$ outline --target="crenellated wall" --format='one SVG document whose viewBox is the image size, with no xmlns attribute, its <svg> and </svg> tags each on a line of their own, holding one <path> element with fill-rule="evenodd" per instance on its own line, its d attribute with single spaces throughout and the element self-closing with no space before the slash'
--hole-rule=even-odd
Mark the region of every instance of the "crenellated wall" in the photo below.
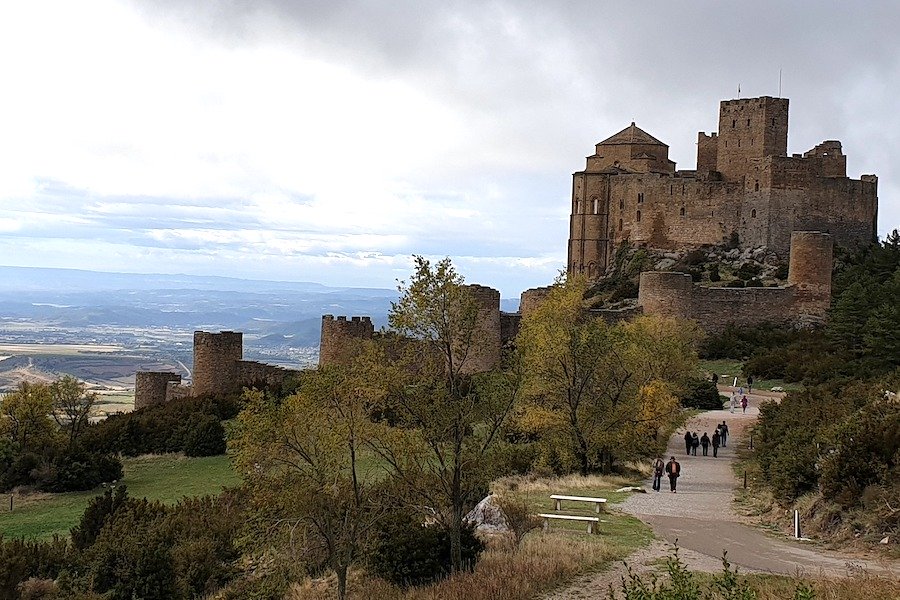
<svg viewBox="0 0 900 600">
<path fill-rule="evenodd" d="M 373 338 L 374 332 L 374 326 L 369 316 L 355 316 L 348 320 L 346 316 L 323 315 L 321 329 L 319 359 L 319 366 L 344 364 L 352 358 L 351 344 L 352 340 L 369 340 Z"/>
</svg>

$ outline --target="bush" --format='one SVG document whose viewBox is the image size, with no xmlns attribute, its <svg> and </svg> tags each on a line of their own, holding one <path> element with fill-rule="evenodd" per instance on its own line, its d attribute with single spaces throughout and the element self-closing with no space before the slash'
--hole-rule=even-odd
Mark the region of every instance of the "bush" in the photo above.
<svg viewBox="0 0 900 600">
<path fill-rule="evenodd" d="M 778 265 L 773 274 L 774 278 L 782 281 L 787 279 L 789 274 L 788 267 L 787 263 L 782 263 Z"/>
<path fill-rule="evenodd" d="M 694 379 L 689 382 L 688 387 L 688 391 L 680 399 L 683 407 L 688 408 L 695 408 L 703 410 L 717 410 L 722 409 L 723 403 L 715 384 L 708 380 L 704 379 Z"/>
<path fill-rule="evenodd" d="M 394 514 L 383 520 L 375 536 L 375 542 L 369 563 L 373 573 L 393 583 L 404 587 L 423 585 L 448 576 L 451 570 L 450 537 L 446 529 L 438 525 L 424 526 L 409 514 Z M 473 526 L 464 524 L 461 537 L 463 562 L 469 570 L 473 569 L 485 545 L 475 536 Z"/>
<path fill-rule="evenodd" d="M 50 472 L 50 477 L 40 485 L 40 490 L 54 493 L 76 491 L 90 490 L 103 483 L 117 481 L 123 477 L 123 467 L 121 461 L 117 458 L 108 454 L 89 453 L 77 450 L 66 453 L 59 457 Z"/>
<path fill-rule="evenodd" d="M 762 266 L 753 262 L 747 262 L 742 264 L 736 272 L 738 278 L 745 281 L 751 280 L 761 274 L 762 270 Z"/>
<path fill-rule="evenodd" d="M 187 456 L 195 457 L 210 456 L 224 454 L 226 450 L 225 431 L 220 421 L 212 415 L 206 415 L 201 417 L 188 434 L 184 444 L 184 451 Z"/>
<path fill-rule="evenodd" d="M 718 263 L 714 263 L 709 265 L 708 271 L 709 273 L 709 280 L 712 282 L 719 282 L 721 279 L 719 268 L 720 268 Z"/>
</svg>

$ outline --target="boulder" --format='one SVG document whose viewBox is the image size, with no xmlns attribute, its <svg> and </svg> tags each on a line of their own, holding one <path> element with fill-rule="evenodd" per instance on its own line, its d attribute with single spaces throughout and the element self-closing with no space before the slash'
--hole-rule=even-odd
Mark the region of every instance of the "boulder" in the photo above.
<svg viewBox="0 0 900 600">
<path fill-rule="evenodd" d="M 619 492 L 630 492 L 643 493 L 647 493 L 647 490 L 645 488 L 637 486 L 625 486 L 614 491 Z"/>
<path fill-rule="evenodd" d="M 497 496 L 492 493 L 478 503 L 464 518 L 465 523 L 475 524 L 476 531 L 483 533 L 504 533 L 510 531 L 508 523 L 497 501 Z"/>
<path fill-rule="evenodd" d="M 669 258 L 664 258 L 655 264 L 655 270 L 667 270 L 676 264 L 676 260 Z"/>
</svg>

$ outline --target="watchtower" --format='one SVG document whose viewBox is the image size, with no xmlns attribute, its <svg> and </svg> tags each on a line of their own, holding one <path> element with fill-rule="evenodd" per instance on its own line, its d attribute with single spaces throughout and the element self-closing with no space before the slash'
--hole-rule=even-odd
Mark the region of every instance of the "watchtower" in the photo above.
<svg viewBox="0 0 900 600">
<path fill-rule="evenodd" d="M 346 316 L 335 316 L 328 314 L 322 316 L 319 358 L 319 366 L 339 364 L 345 364 L 352 356 L 352 349 L 354 341 L 372 339 L 374 334 L 374 326 L 369 316 L 355 316 L 348 320 Z"/>
<path fill-rule="evenodd" d="M 826 233 L 811 231 L 794 231 L 791 236 L 791 244 L 789 264 L 788 284 L 794 286 L 794 300 L 797 311 L 802 318 L 824 319 L 830 305 L 831 293 L 831 282 L 833 259 L 833 243 L 832 236 Z"/>
<path fill-rule="evenodd" d="M 472 284 L 465 286 L 476 301 L 478 308 L 476 323 L 476 328 L 461 370 L 466 373 L 475 373 L 488 371 L 494 368 L 500 361 L 501 341 L 500 302 L 500 291 L 483 285 Z"/>
<path fill-rule="evenodd" d="M 220 333 L 213 333 L 201 331 L 194 331 L 193 358 L 193 396 L 201 396 L 207 394 L 225 394 L 233 392 L 239 389 L 240 383 L 238 376 L 238 363 L 242 358 L 242 332 L 224 331 Z"/>
<path fill-rule="evenodd" d="M 789 99 L 764 96 L 756 98 L 748 98 L 721 101 L 716 149 L 717 170 L 728 180 L 739 181 L 750 173 L 752 161 L 770 156 L 787 156 L 788 111 Z M 698 169 L 701 163 L 700 150 L 706 150 L 702 144 L 698 146 Z"/>
<path fill-rule="evenodd" d="M 135 394 L 134 407 L 136 411 L 147 406 L 162 404 L 167 401 L 167 391 L 170 382 L 178 385 L 181 381 L 181 375 L 177 373 L 165 372 L 138 371 L 135 375 Z"/>
</svg>

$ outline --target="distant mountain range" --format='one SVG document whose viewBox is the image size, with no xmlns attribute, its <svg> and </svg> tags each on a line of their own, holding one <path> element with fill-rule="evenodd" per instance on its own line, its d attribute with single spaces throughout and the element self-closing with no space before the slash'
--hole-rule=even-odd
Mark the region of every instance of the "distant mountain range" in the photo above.
<svg viewBox="0 0 900 600">
<path fill-rule="evenodd" d="M 391 302 L 397 298 L 396 290 L 375 288 L 329 287 L 317 283 L 251 280 L 223 277 L 157 274 L 108 273 L 83 270 L 12 267 L 0 267 L 0 335 L 5 322 L 27 321 L 65 330 L 151 329 L 156 327 L 191 330 L 241 330 L 258 346 L 318 346 L 322 314 L 371 316 L 377 328 L 386 325 Z M 519 303 L 517 299 L 501 301 L 503 310 L 516 311 Z"/>
</svg>

